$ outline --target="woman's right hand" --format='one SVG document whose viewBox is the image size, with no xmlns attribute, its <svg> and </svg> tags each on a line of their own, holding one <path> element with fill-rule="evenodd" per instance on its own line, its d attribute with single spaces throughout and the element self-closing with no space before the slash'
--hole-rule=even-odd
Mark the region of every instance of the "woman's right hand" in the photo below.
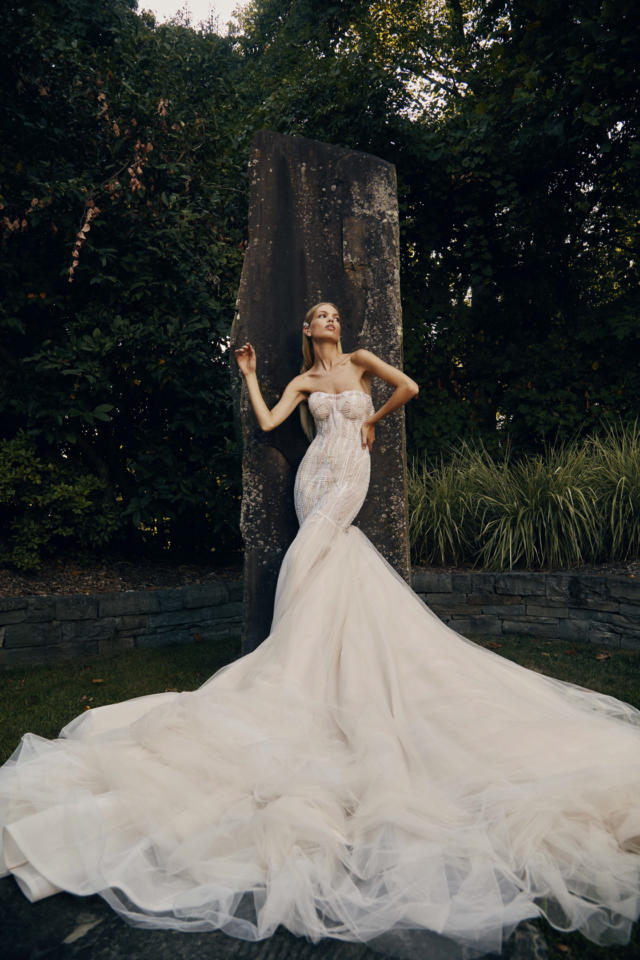
<svg viewBox="0 0 640 960">
<path fill-rule="evenodd" d="M 240 348 L 235 350 L 234 354 L 240 370 L 245 377 L 256 372 L 256 354 L 252 345 L 248 341 Z"/>
</svg>

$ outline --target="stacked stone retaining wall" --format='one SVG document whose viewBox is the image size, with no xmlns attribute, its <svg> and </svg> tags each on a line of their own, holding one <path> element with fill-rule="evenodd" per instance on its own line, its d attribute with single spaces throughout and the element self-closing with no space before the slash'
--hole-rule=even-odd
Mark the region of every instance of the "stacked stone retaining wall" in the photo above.
<svg viewBox="0 0 640 960">
<path fill-rule="evenodd" d="M 109 655 L 125 649 L 240 636 L 242 620 L 242 582 L 222 580 L 170 589 L 118 592 L 105 594 L 0 598 L 0 668 L 7 669 L 102 654 Z"/>
<path fill-rule="evenodd" d="M 178 588 L 86 595 L 0 598 L 0 669 L 8 669 L 83 657 L 112 654 L 125 649 L 240 636 L 242 629 L 242 581 L 221 580 Z M 433 572 L 414 570 L 412 580 L 414 590 L 450 627 L 467 636 L 517 634 L 640 649 L 640 578 L 574 573 L 543 573 Z"/>
<path fill-rule="evenodd" d="M 413 575 L 413 587 L 425 602 L 450 626 L 458 632 L 468 636 L 481 635 L 519 634 L 640 649 L 640 578 L 583 573 L 477 572 L 445 573 L 416 570 Z"/>
</svg>

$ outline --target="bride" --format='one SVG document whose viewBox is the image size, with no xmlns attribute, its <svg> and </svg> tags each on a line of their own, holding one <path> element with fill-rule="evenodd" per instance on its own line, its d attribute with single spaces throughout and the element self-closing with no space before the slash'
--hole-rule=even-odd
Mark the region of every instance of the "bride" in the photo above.
<svg viewBox="0 0 640 960">
<path fill-rule="evenodd" d="M 280 570 L 271 634 L 255 651 L 220 670 L 195 692 L 156 694 L 82 713 L 53 742 L 28 734 L 0 773 L 1 864 L 33 901 L 63 889 L 79 895 L 99 893 L 130 922 L 151 927 L 190 930 L 220 929 L 247 941 L 266 938 L 280 925 L 301 936 L 368 942 L 403 955 L 425 956 L 467 957 L 500 950 L 503 940 L 523 919 L 542 916 L 562 932 L 577 929 L 599 944 L 625 943 L 640 909 L 640 711 L 610 697 L 528 671 L 457 635 L 427 609 L 352 523 L 367 492 L 376 421 L 418 393 L 414 382 L 367 351 L 340 352 L 340 316 L 333 304 L 320 303 L 308 313 L 303 330 L 305 365 L 269 411 L 256 379 L 256 354 L 248 342 L 235 352 L 258 422 L 265 431 L 274 428 L 302 404 L 313 416 L 316 434 L 297 472 L 294 501 L 301 526 Z M 389 401 L 375 412 L 369 391 L 373 375 L 395 387 Z"/>
</svg>

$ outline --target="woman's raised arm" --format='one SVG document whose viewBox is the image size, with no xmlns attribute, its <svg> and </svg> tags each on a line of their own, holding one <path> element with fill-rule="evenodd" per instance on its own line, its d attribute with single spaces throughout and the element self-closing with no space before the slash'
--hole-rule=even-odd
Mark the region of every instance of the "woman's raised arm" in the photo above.
<svg viewBox="0 0 640 960">
<path fill-rule="evenodd" d="M 280 425 L 295 409 L 306 396 L 299 386 L 300 377 L 294 378 L 285 388 L 281 397 L 270 411 L 267 406 L 262 395 L 257 378 L 256 369 L 256 355 L 253 346 L 247 342 L 240 348 L 235 350 L 234 354 L 239 368 L 245 379 L 252 407 L 262 431 L 269 431 Z"/>
<path fill-rule="evenodd" d="M 367 446 L 371 450 L 375 437 L 375 423 L 394 410 L 403 405 L 418 394 L 419 386 L 406 374 L 382 360 L 370 351 L 363 349 L 358 349 L 351 356 L 352 363 L 365 369 L 371 374 L 376 376 L 395 387 L 394 391 L 386 402 L 362 425 L 362 447 Z"/>
</svg>

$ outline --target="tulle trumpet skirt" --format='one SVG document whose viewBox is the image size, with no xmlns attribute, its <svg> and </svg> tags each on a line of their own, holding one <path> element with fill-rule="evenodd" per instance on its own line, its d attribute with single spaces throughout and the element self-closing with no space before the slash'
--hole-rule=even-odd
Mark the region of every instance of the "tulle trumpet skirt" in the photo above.
<svg viewBox="0 0 640 960">
<path fill-rule="evenodd" d="M 624 943 L 640 908 L 640 713 L 618 700 L 530 672 L 456 635 L 427 609 L 354 526 L 342 531 L 329 518 L 311 514 L 302 527 L 282 566 L 272 633 L 255 652 L 227 666 L 195 692 L 152 696 L 84 712 L 52 742 L 29 734 L 0 773 L 0 807 L 5 864 L 32 900 L 63 889 L 79 895 L 99 893 L 131 923 L 184 930 L 220 929 L 249 941 L 267 937 L 281 924 L 297 935 L 377 942 L 410 953 L 420 930 L 452 948 L 445 956 L 471 956 L 495 950 L 522 919 L 543 915 L 560 930 L 580 929 L 597 943 Z"/>
</svg>

